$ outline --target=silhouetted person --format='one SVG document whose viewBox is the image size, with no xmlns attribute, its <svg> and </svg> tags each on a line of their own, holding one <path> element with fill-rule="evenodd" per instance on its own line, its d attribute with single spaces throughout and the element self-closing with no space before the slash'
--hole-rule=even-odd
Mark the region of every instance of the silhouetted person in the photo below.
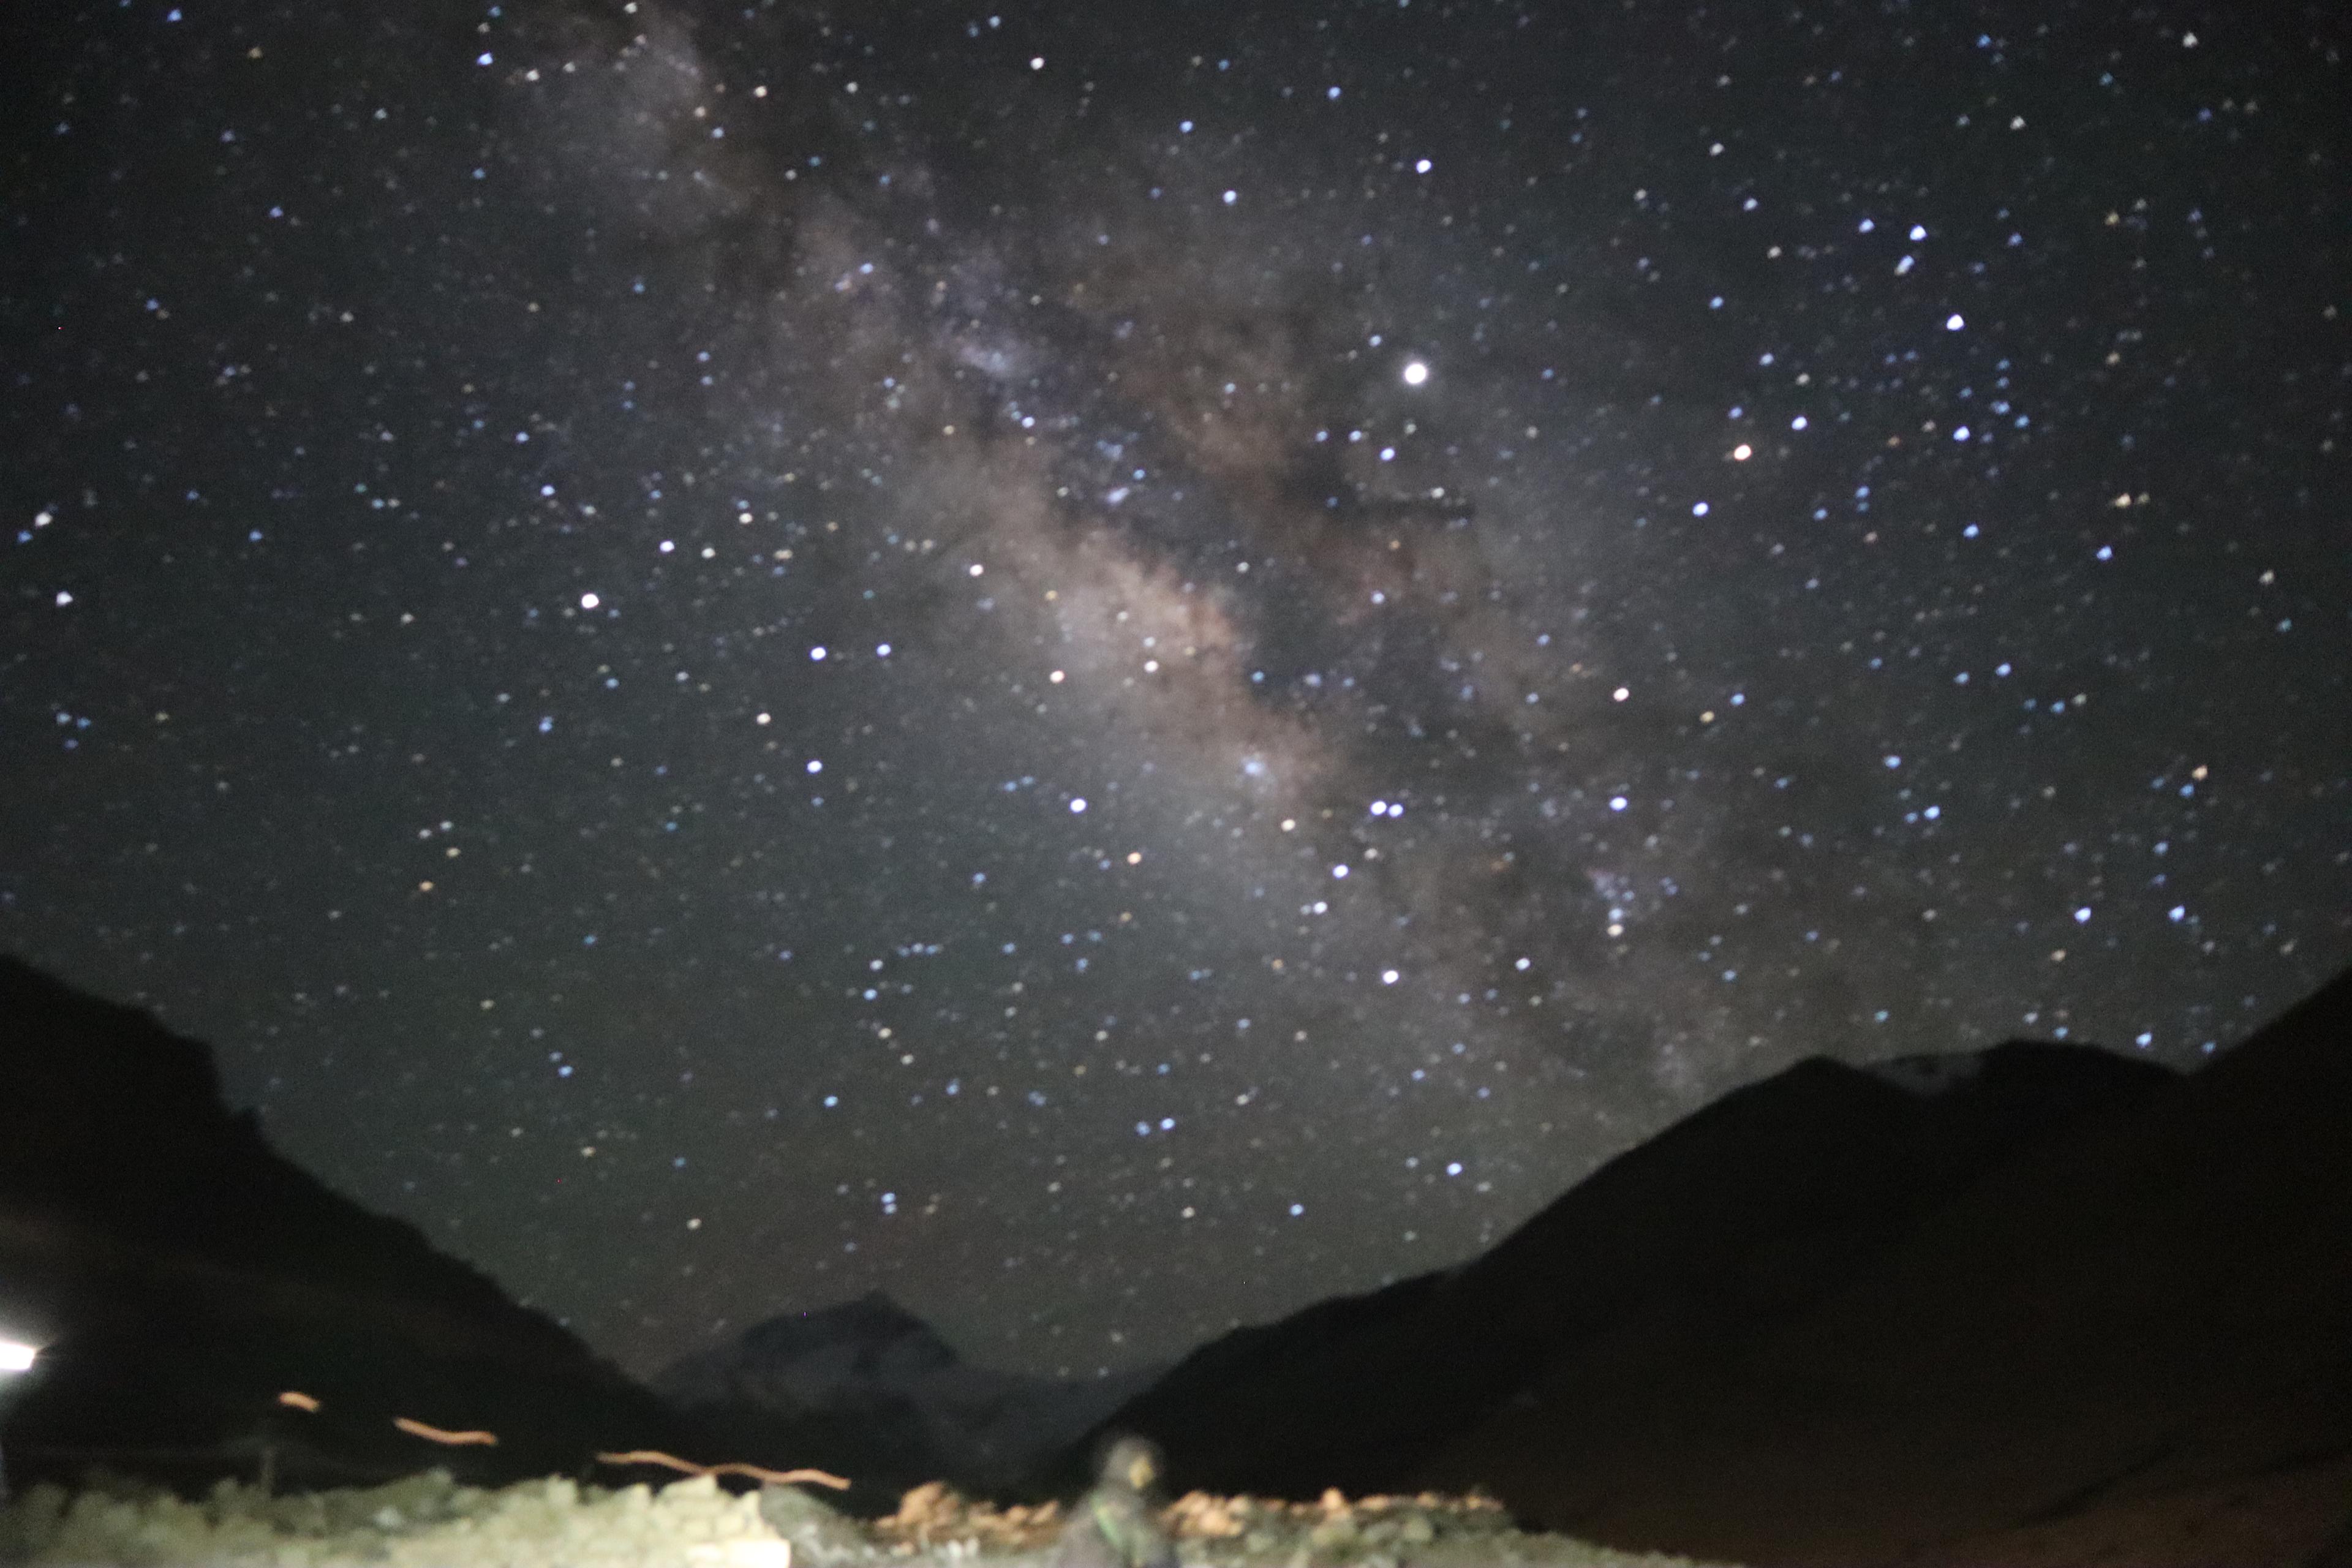
<svg viewBox="0 0 2352 1568">
<path fill-rule="evenodd" d="M 1156 1519 L 1160 1461 L 1157 1448 L 1146 1439 L 1128 1436 L 1113 1442 L 1105 1456 L 1097 1483 L 1078 1503 L 1061 1539 L 1057 1568 L 1178 1568 L 1175 1547 Z"/>
</svg>

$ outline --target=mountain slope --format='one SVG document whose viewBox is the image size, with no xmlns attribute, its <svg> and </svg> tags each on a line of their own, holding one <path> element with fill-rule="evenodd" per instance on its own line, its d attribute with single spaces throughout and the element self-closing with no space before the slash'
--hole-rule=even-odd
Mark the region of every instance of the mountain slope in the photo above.
<svg viewBox="0 0 2352 1568">
<path fill-rule="evenodd" d="M 513 1304 L 487 1276 L 434 1250 L 415 1226 L 363 1211 L 269 1149 L 252 1116 L 227 1110 L 208 1047 L 170 1033 L 142 1013 L 86 996 L 18 962 L 0 957 L 0 1330 L 49 1346 L 6 1409 L 5 1450 L 16 1481 L 102 1458 L 172 1479 L 252 1468 L 266 1447 L 282 1477 L 330 1482 L 392 1475 L 438 1463 L 490 1482 L 581 1468 L 598 1448 L 696 1447 L 696 1429 L 543 1314 Z M 442 1447 L 393 1427 L 399 1415 L 446 1429 L 493 1431 L 498 1446 Z M 289 1388 L 323 1402 L 314 1415 L 278 1403 Z"/>
<path fill-rule="evenodd" d="M 2217 1531 L 2290 1516 L 2352 1521 L 2341 1484 L 2352 1461 L 2352 976 L 2336 982 L 2200 1072 L 2016 1152 L 1807 1310 L 1746 1335 L 1691 1333 L 1689 1324 L 1655 1324 L 1550 1365 L 1529 1400 L 1457 1437 L 1420 1472 L 1433 1485 L 1483 1480 L 1526 1519 L 1607 1541 L 1773 1563 L 1906 1561 L 2065 1560 L 2069 1547 L 2115 1537 L 2132 1562 L 2270 1561 L 2250 1543 L 2240 1559 Z"/>
<path fill-rule="evenodd" d="M 1969 1058 L 1959 1069 L 1864 1070 L 1817 1058 L 1730 1095 L 1604 1166 L 1483 1257 L 1452 1272 L 1412 1279 L 1369 1296 L 1319 1304 L 1272 1326 L 1241 1331 L 1198 1352 L 1108 1422 L 1161 1441 L 1176 1485 L 1312 1498 L 1328 1485 L 1354 1493 L 1407 1489 L 1425 1461 L 1455 1436 L 1533 1390 L 1545 1365 L 1667 1322 L 1682 1336 L 1707 1338 L 1797 1316 L 2003 1157 L 2099 1110 L 2149 1095 L 2173 1078 L 2163 1069 L 2086 1048 L 2010 1044 Z"/>
</svg>

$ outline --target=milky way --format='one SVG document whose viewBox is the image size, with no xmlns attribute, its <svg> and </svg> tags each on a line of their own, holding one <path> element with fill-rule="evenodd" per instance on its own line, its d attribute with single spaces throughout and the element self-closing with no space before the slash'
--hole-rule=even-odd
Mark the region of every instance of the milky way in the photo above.
<svg viewBox="0 0 2352 1568">
<path fill-rule="evenodd" d="M 1383 5 L 1019 11 L 661 4 L 270 11 L 137 0 L 31 37 L 6 208 L 6 762 L 0 940 L 221 1046 L 226 1085 L 289 1152 L 364 1202 L 404 1215 L 639 1372 L 772 1313 L 887 1288 L 983 1361 L 1076 1373 L 1170 1355 L 1224 1326 L 1468 1256 L 1602 1161 L 1728 1089 L 1819 1052 L 1857 1060 L 2054 1036 L 2193 1063 L 2313 987 L 2352 953 L 2347 845 L 2343 65 L 2317 30 L 2198 38 L 2166 22 L 1807 10 Z"/>
</svg>

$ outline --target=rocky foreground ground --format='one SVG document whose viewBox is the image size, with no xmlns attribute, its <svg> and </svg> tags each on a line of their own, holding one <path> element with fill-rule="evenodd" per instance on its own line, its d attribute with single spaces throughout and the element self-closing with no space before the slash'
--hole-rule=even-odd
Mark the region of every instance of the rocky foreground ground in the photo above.
<svg viewBox="0 0 2352 1568">
<path fill-rule="evenodd" d="M 995 1509 L 932 1485 L 907 1493 L 898 1512 L 878 1521 L 856 1521 L 794 1487 L 730 1494 L 707 1475 L 654 1489 L 640 1484 L 610 1490 L 556 1478 L 491 1489 L 467 1487 L 436 1470 L 377 1487 L 278 1496 L 227 1479 L 196 1501 L 132 1480 L 100 1480 L 78 1491 L 39 1485 L 0 1510 L 0 1563 L 116 1568 L 338 1568 L 364 1563 L 434 1568 L 848 1568 L 862 1564 L 987 1563 L 992 1568 L 1051 1568 L 1067 1521 L 1056 1504 Z M 1317 1504 L 1189 1494 L 1160 1514 L 1185 1568 L 1468 1568 L 1515 1563 L 1544 1568 L 1687 1568 L 1687 1559 L 1620 1553 L 1559 1537 L 1522 1533 L 1490 1500 L 1433 1497 L 1344 1499 L 1333 1491 Z"/>
</svg>

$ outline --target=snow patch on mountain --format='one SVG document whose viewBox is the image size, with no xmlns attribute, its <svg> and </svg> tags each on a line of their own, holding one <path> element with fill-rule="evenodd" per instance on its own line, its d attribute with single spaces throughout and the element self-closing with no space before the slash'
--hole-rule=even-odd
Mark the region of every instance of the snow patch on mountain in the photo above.
<svg viewBox="0 0 2352 1568">
<path fill-rule="evenodd" d="M 1983 1073 L 1986 1058 L 1984 1053 L 1913 1055 L 1859 1065 L 1862 1070 L 1881 1081 L 1915 1095 L 1931 1097 L 1944 1094 L 1974 1081 Z"/>
</svg>

